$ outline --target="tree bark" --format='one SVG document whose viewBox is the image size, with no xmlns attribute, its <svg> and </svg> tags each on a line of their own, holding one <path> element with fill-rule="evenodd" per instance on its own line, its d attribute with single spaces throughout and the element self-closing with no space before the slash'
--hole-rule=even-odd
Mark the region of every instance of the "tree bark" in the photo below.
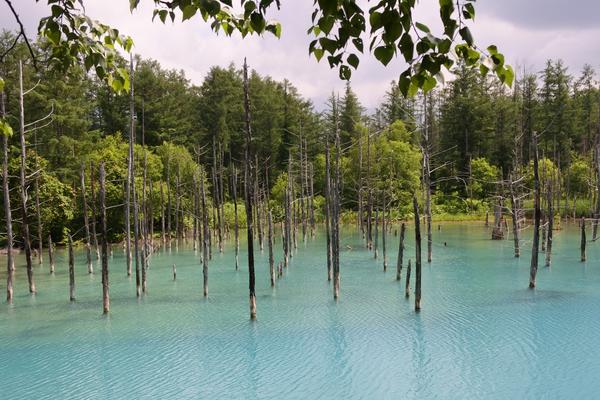
<svg viewBox="0 0 600 400">
<path fill-rule="evenodd" d="M 20 130 L 21 162 L 20 169 L 20 189 L 22 216 L 22 231 L 23 243 L 25 251 L 29 289 L 29 293 L 35 293 L 36 290 L 33 273 L 31 253 L 31 246 L 29 226 L 27 205 L 27 201 L 26 162 L 25 122 L 24 111 L 23 69 L 21 59 L 19 62 L 19 88 Z"/>
<path fill-rule="evenodd" d="M 131 276 L 132 272 L 131 230 L 131 196 L 133 176 L 133 166 L 134 162 L 133 157 L 133 145 L 135 138 L 135 124 L 134 91 L 134 68 L 132 55 L 130 55 L 130 87 L 129 110 L 130 117 L 129 138 L 128 164 L 127 177 L 125 188 L 126 192 L 125 205 L 126 249 L 127 276 Z"/>
<path fill-rule="evenodd" d="M 88 269 L 88 273 L 93 273 L 93 266 L 91 252 L 91 240 L 88 213 L 86 196 L 85 177 L 85 164 L 82 164 L 80 172 L 81 189 L 82 201 L 82 211 L 84 220 L 85 236 L 86 257 Z"/>
<path fill-rule="evenodd" d="M 238 215 L 237 192 L 237 171 L 235 166 L 233 166 L 232 192 L 233 196 L 234 208 L 234 229 L 235 251 L 235 267 L 237 271 L 239 267 L 239 226 Z"/>
<path fill-rule="evenodd" d="M 416 274 L 415 285 L 415 311 L 420 311 L 421 307 L 421 239 L 420 222 L 419 209 L 416 196 L 413 196 L 413 203 L 415 218 L 415 247 L 416 251 L 415 260 L 415 270 Z"/>
<path fill-rule="evenodd" d="M 3 188 L 4 206 L 5 220 L 7 235 L 7 303 L 12 305 L 14 292 L 13 284 L 15 267 L 14 266 L 13 243 L 12 216 L 10 201 L 10 194 L 8 168 L 8 137 L 5 135 L 1 135 L 2 139 L 3 153 L 2 174 L 3 180 Z M 4 91 L 0 89 L 0 116 L 5 119 L 6 116 Z"/>
<path fill-rule="evenodd" d="M 386 241 L 386 200 L 385 193 L 384 191 L 383 197 L 383 201 L 382 208 L 383 206 L 382 221 L 382 243 L 383 263 L 383 267 L 384 273 L 387 269 L 387 262 Z"/>
<path fill-rule="evenodd" d="M 100 249 L 97 237 L 97 231 L 96 227 L 97 219 L 97 212 L 95 187 L 94 168 L 93 164 L 90 163 L 90 181 L 91 185 L 90 185 L 92 201 L 92 217 L 91 226 L 92 238 L 94 246 L 96 253 L 96 258 L 99 259 L 101 258 L 100 253 Z"/>
<path fill-rule="evenodd" d="M 110 311 L 109 282 L 108 251 L 107 219 L 106 214 L 106 188 L 105 183 L 106 177 L 104 163 L 101 163 L 99 169 L 100 193 L 99 192 L 100 202 L 100 211 L 101 209 L 100 221 L 102 237 L 101 242 L 101 254 L 102 276 L 103 309 L 103 313 L 106 314 Z"/>
<path fill-rule="evenodd" d="M 552 181 L 549 181 L 548 185 L 547 202 L 547 227 L 546 244 L 545 265 L 550 268 L 552 255 L 553 235 L 554 211 L 553 204 L 553 188 Z"/>
<path fill-rule="evenodd" d="M 50 268 L 50 272 L 51 274 L 54 273 L 55 268 L 53 246 L 51 235 L 49 233 L 48 238 L 48 252 Z"/>
<path fill-rule="evenodd" d="M 75 284 L 74 263 L 73 246 L 72 239 L 71 235 L 68 235 L 68 254 L 69 276 L 69 287 L 70 301 L 75 301 Z"/>
<path fill-rule="evenodd" d="M 269 261 L 269 265 L 271 284 L 272 288 L 275 284 L 275 276 L 274 265 L 273 242 L 273 236 L 272 217 L 272 213 L 269 209 L 268 216 L 268 239 Z"/>
<path fill-rule="evenodd" d="M 537 138 L 537 134 L 534 133 L 532 138 L 533 144 L 534 178 L 534 224 L 533 233 L 532 252 L 530 270 L 530 275 L 529 288 L 533 289 L 536 285 L 536 276 L 538 267 L 539 245 L 540 215 L 541 214 L 540 207 L 540 192 L 539 169 L 539 162 Z"/>
<path fill-rule="evenodd" d="M 209 223 L 208 218 L 208 214 L 206 202 L 205 184 L 204 186 L 205 177 L 203 173 L 200 177 L 201 205 L 202 210 L 203 228 L 202 256 L 203 272 L 203 294 L 205 298 L 208 294 L 208 278 L 209 246 L 209 238 L 210 234 L 208 228 Z"/>
<path fill-rule="evenodd" d="M 404 221 L 401 225 L 400 233 L 400 237 L 398 253 L 397 266 L 397 271 L 396 280 L 399 281 L 401 280 L 401 276 L 403 261 L 404 243 L 405 233 L 406 227 Z"/>
<path fill-rule="evenodd" d="M 513 232 L 514 252 L 514 257 L 520 257 L 520 231 L 519 226 L 520 210 L 518 200 L 515 193 L 513 177 L 511 175 L 510 179 L 511 204 L 512 228 Z"/>
<path fill-rule="evenodd" d="M 246 59 L 244 59 L 243 77 L 244 95 L 245 127 L 246 132 L 245 151 L 245 187 L 246 185 L 245 196 L 246 214 L 248 227 L 247 228 L 249 288 L 250 319 L 256 319 L 256 305 L 255 282 L 254 255 L 253 230 L 253 212 L 252 208 L 253 190 L 253 182 L 252 159 L 253 154 L 252 147 L 252 133 L 251 126 L 250 101 L 248 79 L 248 69 Z"/>
<path fill-rule="evenodd" d="M 581 235 L 580 248 L 581 262 L 585 262 L 587 258 L 586 255 L 586 222 L 585 218 L 581 218 Z"/>
<path fill-rule="evenodd" d="M 407 299 L 410 295 L 410 287 L 411 267 L 411 260 L 409 259 L 407 267 L 406 279 L 405 284 L 405 296 Z"/>
</svg>

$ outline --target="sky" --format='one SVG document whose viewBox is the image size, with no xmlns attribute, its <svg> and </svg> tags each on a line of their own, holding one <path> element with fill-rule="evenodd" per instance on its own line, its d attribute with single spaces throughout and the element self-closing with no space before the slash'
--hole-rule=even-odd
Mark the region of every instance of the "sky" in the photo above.
<svg viewBox="0 0 600 400">
<path fill-rule="evenodd" d="M 232 37 L 214 34 L 199 16 L 187 21 L 163 24 L 158 19 L 152 23 L 153 0 L 142 0 L 138 9 L 130 13 L 128 0 L 85 0 L 86 13 L 91 17 L 117 28 L 134 39 L 134 52 L 144 57 L 158 60 L 164 67 L 184 70 L 186 75 L 193 83 L 200 84 L 212 65 L 226 66 L 233 62 L 239 65 L 246 56 L 250 67 L 262 74 L 280 80 L 287 78 L 299 89 L 303 96 L 312 100 L 317 109 L 321 109 L 330 93 L 343 90 L 344 82 L 339 80 L 337 69 L 330 70 L 325 58 L 319 63 L 307 54 L 311 36 L 305 34 L 310 25 L 310 16 L 313 10 L 313 0 L 283 0 L 281 10 L 274 10 L 268 16 L 282 23 L 283 32 L 280 40 L 269 34 L 262 37 L 247 37 L 243 39 L 237 34 Z M 494 43 L 505 55 L 507 61 L 518 71 L 539 72 L 547 59 L 563 59 L 571 73 L 578 75 L 586 62 L 600 71 L 600 0 L 571 0 L 568 4 L 563 0 L 478 0 L 476 4 L 476 20 L 471 26 L 476 42 L 483 48 Z M 391 80 L 396 79 L 406 66 L 400 58 L 383 67 L 371 54 L 364 53 L 358 71 L 353 72 L 351 84 L 365 108 L 372 110 L 381 102 Z M 45 0 L 11 0 L 25 25 L 29 37 L 35 36 L 39 19 L 49 13 Z M 441 30 L 438 14 L 438 0 L 421 0 L 417 6 L 416 19 L 429 25 L 434 32 Z M 15 29 L 17 25 L 4 1 L 0 1 L 0 28 Z M 367 9 L 370 3 L 359 0 Z"/>
</svg>

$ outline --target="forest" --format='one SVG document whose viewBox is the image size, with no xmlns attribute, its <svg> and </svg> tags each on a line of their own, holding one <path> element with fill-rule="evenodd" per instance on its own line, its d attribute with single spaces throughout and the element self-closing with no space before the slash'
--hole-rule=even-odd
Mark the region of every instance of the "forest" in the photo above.
<svg viewBox="0 0 600 400">
<path fill-rule="evenodd" d="M 156 61 L 138 57 L 117 60 L 122 69 L 131 68 L 131 93 L 116 93 L 106 82 L 74 65 L 65 76 L 50 68 L 33 65 L 27 47 L 13 32 L 4 31 L 1 38 L 2 112 L 5 132 L 5 191 L 12 208 L 13 246 L 28 252 L 28 264 L 42 261 L 46 247 L 73 241 L 87 247 L 88 259 L 101 257 L 97 237 L 100 223 L 98 169 L 103 163 L 106 177 L 105 200 L 108 243 L 125 243 L 130 248 L 133 227 L 143 240 L 169 242 L 206 236 L 209 253 L 214 245 L 222 251 L 225 238 L 235 229 L 247 227 L 244 196 L 249 191 L 244 173 L 246 132 L 251 130 L 254 222 L 261 249 L 268 225 L 292 222 L 294 233 L 299 225 L 304 237 L 332 215 L 332 201 L 338 203 L 336 220 L 358 224 L 371 248 L 378 221 L 402 221 L 414 215 L 413 195 L 427 217 L 427 234 L 431 243 L 431 221 L 481 219 L 494 215 L 495 234 L 502 238 L 512 216 L 516 256 L 519 252 L 518 234 L 534 210 L 534 152 L 539 152 L 541 199 L 544 220 L 587 217 L 596 220 L 599 210 L 599 93 L 595 72 L 590 65 L 574 76 L 560 60 L 549 60 L 542 71 L 520 74 L 512 88 L 465 65 L 456 65 L 452 81 L 428 93 L 406 98 L 392 81 L 377 110 L 365 110 L 348 81 L 344 93 L 332 93 L 325 109 L 319 111 L 287 80 L 280 82 L 251 70 L 244 88 L 244 71 L 232 61 L 228 68 L 214 66 L 199 85 L 191 83 L 183 71 L 165 69 Z M 43 58 L 47 48 L 42 40 L 35 43 L 35 51 Z M 131 213 L 142 222 L 127 225 Z M 1 231 L 8 232 L 6 208 Z M 131 255 L 123 268 L 132 274 Z M 340 197 L 328 201 L 334 188 Z M 130 208 L 133 196 L 141 205 Z M 36 291 L 32 277 L 29 290 Z"/>
</svg>

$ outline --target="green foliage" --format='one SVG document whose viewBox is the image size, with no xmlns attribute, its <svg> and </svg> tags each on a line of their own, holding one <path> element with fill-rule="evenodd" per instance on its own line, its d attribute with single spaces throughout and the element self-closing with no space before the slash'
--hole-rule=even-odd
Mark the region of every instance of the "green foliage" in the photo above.
<svg viewBox="0 0 600 400">
<path fill-rule="evenodd" d="M 572 162 L 568 169 L 566 179 L 568 185 L 567 189 L 574 195 L 584 195 L 588 193 L 591 185 L 591 177 L 593 173 L 591 166 L 591 160 L 579 158 Z"/>
<path fill-rule="evenodd" d="M 490 164 L 484 157 L 471 160 L 471 176 L 470 189 L 472 196 L 476 199 L 483 200 L 488 199 L 495 192 L 498 180 L 500 179 L 500 170 L 495 166 Z"/>
</svg>

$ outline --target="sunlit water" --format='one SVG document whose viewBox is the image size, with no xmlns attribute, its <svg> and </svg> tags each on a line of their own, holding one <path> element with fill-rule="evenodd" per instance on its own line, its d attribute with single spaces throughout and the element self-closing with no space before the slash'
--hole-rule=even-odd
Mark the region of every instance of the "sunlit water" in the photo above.
<svg viewBox="0 0 600 400">
<path fill-rule="evenodd" d="M 552 268 L 540 266 L 537 290 L 527 290 L 530 251 L 526 236 L 522 259 L 513 259 L 512 241 L 490 241 L 490 232 L 480 224 L 443 224 L 441 232 L 434 232 L 434 262 L 423 267 L 423 310 L 417 315 L 413 310 L 413 298 L 404 298 L 404 272 L 400 284 L 394 279 L 398 237 L 388 237 L 389 270 L 384 274 L 381 257 L 375 261 L 353 229 L 347 229 L 342 239 L 341 298 L 335 303 L 326 276 L 323 233 L 300 246 L 284 276 L 272 290 L 269 280 L 266 249 L 257 258 L 257 322 L 249 322 L 245 244 L 241 242 L 240 271 L 235 271 L 233 249 L 229 244 L 222 255 L 215 251 L 210 267 L 208 299 L 202 298 L 202 272 L 198 256 L 190 248 L 154 255 L 149 272 L 147 296 L 135 298 L 135 279 L 126 278 L 123 253 L 116 250 L 111 262 L 111 316 L 102 316 L 99 265 L 93 275 L 87 275 L 84 253 L 77 253 L 76 303 L 69 303 L 67 266 L 64 253 L 57 254 L 57 272 L 50 276 L 47 264 L 35 268 L 38 295 L 28 295 L 25 270 L 19 257 L 14 305 L 0 307 L 0 399 L 296 399 L 363 399 L 598 398 L 600 391 L 600 254 L 597 244 L 588 244 L 588 263 L 579 262 L 579 234 L 574 226 L 556 233 Z M 405 258 L 414 258 L 413 235 L 410 227 Z M 281 259 L 281 240 L 276 241 L 276 261 Z M 177 281 L 172 281 L 172 263 L 177 265 Z M 4 266 L 0 278 L 5 282 Z"/>
</svg>

